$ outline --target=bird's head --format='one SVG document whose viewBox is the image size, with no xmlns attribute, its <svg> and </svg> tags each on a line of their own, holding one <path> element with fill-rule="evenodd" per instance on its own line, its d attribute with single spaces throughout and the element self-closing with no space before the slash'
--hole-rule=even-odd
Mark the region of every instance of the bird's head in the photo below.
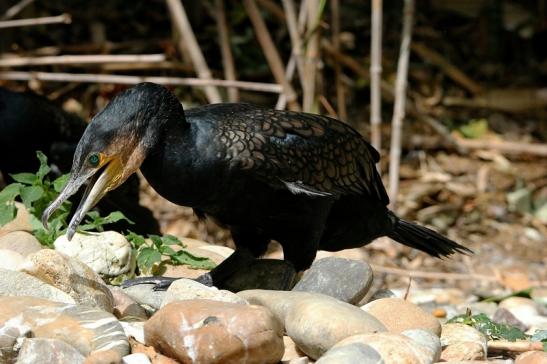
<svg viewBox="0 0 547 364">
<path fill-rule="evenodd" d="M 82 187 L 88 180 L 89 183 L 80 203 L 68 227 L 67 235 L 70 240 L 86 213 L 97 204 L 106 193 L 118 187 L 132 174 L 137 171 L 147 155 L 158 143 L 165 125 L 169 122 L 182 122 L 183 115 L 182 106 L 175 96 L 165 87 L 150 83 L 142 83 L 118 95 L 100 112 L 92 119 L 82 136 L 76 149 L 68 182 L 59 195 L 43 213 L 42 222 L 46 228 L 48 219 L 59 206 Z"/>
</svg>

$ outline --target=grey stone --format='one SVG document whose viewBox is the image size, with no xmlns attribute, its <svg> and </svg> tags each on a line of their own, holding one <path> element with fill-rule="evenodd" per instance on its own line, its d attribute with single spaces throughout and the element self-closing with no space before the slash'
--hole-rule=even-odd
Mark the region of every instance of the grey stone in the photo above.
<svg viewBox="0 0 547 364">
<path fill-rule="evenodd" d="M 24 338 L 16 363 L 17 364 L 32 364 L 41 363 L 64 364 L 77 364 L 84 363 L 85 358 L 77 349 L 63 341 L 55 339 L 39 338 Z"/>
<path fill-rule="evenodd" d="M 429 352 L 429 357 L 431 358 L 431 362 L 434 363 L 439 361 L 442 348 L 440 340 L 438 336 L 428 330 L 417 329 L 403 331 L 401 334 L 409 338 L 417 344 Z"/>
<path fill-rule="evenodd" d="M 364 364 L 385 364 L 378 352 L 370 346 L 363 343 L 352 343 L 342 346 L 332 348 L 316 361 L 316 364 L 353 364 L 357 363 Z"/>
<path fill-rule="evenodd" d="M 123 289 L 124 292 L 145 308 L 148 313 L 153 313 L 159 309 L 166 295 L 166 291 L 156 291 L 152 288 L 154 288 L 155 284 L 140 284 L 132 286 Z"/>
<path fill-rule="evenodd" d="M 224 284 L 226 289 L 233 292 L 237 292 L 245 290 L 257 289 L 280 290 L 286 290 L 293 287 L 296 277 L 296 272 L 292 264 L 287 261 L 275 259 L 257 259 L 230 276 Z"/>
<path fill-rule="evenodd" d="M 148 317 L 144 308 L 142 307 L 131 297 L 121 288 L 116 286 L 109 286 L 109 288 L 113 298 L 113 314 L 119 319 L 125 318 L 130 319 L 139 319 L 146 320 Z"/>
<path fill-rule="evenodd" d="M 349 303 L 357 303 L 365 296 L 373 280 L 373 272 L 370 266 L 365 262 L 336 257 L 328 257 L 315 261 L 308 271 L 306 271 L 302 278 L 293 289 L 293 291 L 310 292 L 321 293 Z"/>
<path fill-rule="evenodd" d="M 492 318 L 492 321 L 502 324 L 507 324 L 516 327 L 522 331 L 526 331 L 529 327 L 523 323 L 516 317 L 506 308 L 501 307 L 497 309 Z"/>
<path fill-rule="evenodd" d="M 50 285 L 37 278 L 25 273 L 11 270 L 0 269 L 0 296 L 28 296 L 46 299 L 51 301 L 75 304 L 75 300 L 71 296 L 57 288 Z"/>
<path fill-rule="evenodd" d="M 229 291 L 225 290 L 219 290 L 214 287 L 208 287 L 196 281 L 188 279 L 179 279 L 174 281 L 167 290 L 161 305 L 163 307 L 172 302 L 180 300 L 201 299 L 206 299 L 218 301 L 237 303 L 245 304 L 247 303 L 244 299 Z"/>
</svg>

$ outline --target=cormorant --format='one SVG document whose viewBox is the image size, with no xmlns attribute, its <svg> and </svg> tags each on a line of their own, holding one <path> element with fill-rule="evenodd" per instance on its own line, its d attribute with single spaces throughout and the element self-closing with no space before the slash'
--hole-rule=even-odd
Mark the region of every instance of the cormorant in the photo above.
<svg viewBox="0 0 547 364">
<path fill-rule="evenodd" d="M 36 151 L 40 150 L 48 156 L 48 161 L 56 167 L 54 172 L 57 176 L 70 170 L 72 160 L 77 144 L 86 128 L 87 124 L 83 119 L 76 115 L 67 112 L 47 99 L 32 92 L 15 92 L 0 86 L 0 155 L 0 170 L 7 184 L 12 182 L 11 174 L 37 171 L 39 166 Z M 101 202 L 99 209 L 103 214 L 118 210 L 124 211 L 127 217 L 136 223 L 131 225 L 122 220 L 113 225 L 118 229 L 130 229 L 140 233 L 147 233 L 154 234 L 159 233 L 159 224 L 149 209 L 139 205 L 139 178 L 135 175 L 129 179 L 127 185 L 117 191 Z"/>
<path fill-rule="evenodd" d="M 237 251 L 209 273 L 213 284 L 218 286 L 241 266 L 247 256 L 258 257 L 265 253 L 270 240 L 277 240 L 283 247 L 284 259 L 292 263 L 298 272 L 310 267 L 318 249 L 333 251 L 362 246 L 381 236 L 387 236 L 405 245 L 416 248 L 436 257 L 469 252 L 467 248 L 427 228 L 401 219 L 387 208 L 389 200 L 375 165 L 379 160 L 379 153 L 348 125 L 329 117 L 305 113 L 266 109 L 243 103 L 212 104 L 184 111 L 178 99 L 165 87 L 150 83 L 142 83 L 119 94 L 90 122 L 77 147 L 68 184 L 57 199 L 45 211 L 42 218 L 44 225 L 55 209 L 87 181 L 92 180 L 68 227 L 68 239 L 72 237 L 84 214 L 107 193 L 120 185 L 139 168 L 149 183 L 160 195 L 176 204 L 192 207 L 197 214 L 211 217 L 230 229 Z"/>
</svg>

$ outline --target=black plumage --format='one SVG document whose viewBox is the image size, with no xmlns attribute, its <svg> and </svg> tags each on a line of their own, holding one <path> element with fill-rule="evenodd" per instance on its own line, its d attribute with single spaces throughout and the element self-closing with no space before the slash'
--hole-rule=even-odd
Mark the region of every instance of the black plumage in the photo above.
<svg viewBox="0 0 547 364">
<path fill-rule="evenodd" d="M 36 151 L 42 151 L 48 158 L 48 162 L 53 165 L 53 174 L 57 176 L 70 171 L 75 150 L 87 124 L 84 120 L 76 115 L 67 112 L 47 99 L 32 92 L 15 92 L 0 86 L 0 156 L 0 170 L 7 184 L 13 181 L 9 175 L 24 172 L 33 172 L 38 170 L 39 162 L 36 156 Z M 104 214 L 119 210 L 123 210 L 136 224 L 131 225 L 123 221 L 118 222 L 114 227 L 120 229 L 131 229 L 138 232 L 159 233 L 159 224 L 149 209 L 139 205 L 139 178 L 135 175 L 127 181 L 126 185 L 103 200 L 99 206 L 99 210 Z"/>
<path fill-rule="evenodd" d="M 266 109 L 246 104 L 215 104 L 184 111 L 175 96 L 162 86 L 146 83 L 128 90 L 118 96 L 92 120 L 79 143 L 72 168 L 71 184 L 61 198 L 67 198 L 85 179 L 93 178 L 99 186 L 84 197 L 91 203 L 82 202 L 82 209 L 101 198 L 106 191 L 116 187 L 138 168 L 157 192 L 174 203 L 194 208 L 198 214 L 213 218 L 230 229 L 238 252 L 245 251 L 257 257 L 265 253 L 268 243 L 274 239 L 282 245 L 285 259 L 291 262 L 298 271 L 310 267 L 318 249 L 334 251 L 364 245 L 381 236 L 388 236 L 403 244 L 422 250 L 434 256 L 444 256 L 456 252 L 468 252 L 466 248 L 429 229 L 400 219 L 387 209 L 388 198 L 375 167 L 380 155 L 354 129 L 339 121 L 325 116 Z M 212 272 L 213 280 L 218 282 L 236 269 L 237 258 L 226 261 Z M 91 155 L 101 155 L 101 165 L 89 165 Z M 72 232 L 80 222 L 76 217 L 71 223 Z M 44 221 L 55 208 L 55 204 L 44 214 Z"/>
</svg>

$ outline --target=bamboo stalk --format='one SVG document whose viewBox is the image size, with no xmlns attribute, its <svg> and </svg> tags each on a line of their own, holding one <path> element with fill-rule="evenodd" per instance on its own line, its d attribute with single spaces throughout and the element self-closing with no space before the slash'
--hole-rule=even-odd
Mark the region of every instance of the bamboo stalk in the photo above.
<svg viewBox="0 0 547 364">
<path fill-rule="evenodd" d="M 318 32 L 313 28 L 317 26 L 319 11 L 319 0 L 307 0 L 308 7 L 307 11 L 308 15 L 307 24 L 307 32 L 312 32 L 307 43 L 304 62 L 303 103 L 303 112 L 312 112 L 315 100 L 317 66 L 317 62 L 319 51 L 319 39 Z"/>
<path fill-rule="evenodd" d="M 280 56 L 275 46 L 264 21 L 254 0 L 243 0 L 244 5 L 255 30 L 255 34 L 263 50 L 264 54 L 276 81 L 278 83 L 283 87 L 283 91 L 286 95 L 289 108 L 294 111 L 299 111 L 300 107 L 296 99 L 296 94 L 290 83 L 285 77 L 283 64 Z"/>
<path fill-rule="evenodd" d="M 287 20 L 287 26 L 288 28 L 292 46 L 291 59 L 294 58 L 300 81 L 301 85 L 305 84 L 304 83 L 304 66 L 302 56 L 302 45 L 300 28 L 296 16 L 294 1 L 292 0 L 282 0 L 283 6 L 284 7 Z M 306 9 L 304 5 L 301 10 Z"/>
<path fill-rule="evenodd" d="M 14 5 L 10 7 L 0 19 L 1 20 L 7 20 L 12 18 L 16 15 L 22 10 L 33 2 L 35 1 L 33 0 L 21 0 L 21 1 Z"/>
<path fill-rule="evenodd" d="M 35 26 L 39 25 L 56 24 L 60 23 L 67 24 L 71 24 L 72 20 L 70 15 L 65 13 L 58 16 L 22 19 L 0 21 L 0 29 L 15 27 Z"/>
<path fill-rule="evenodd" d="M 144 76 L 118 75 L 92 74 L 59 73 L 37 72 L 10 71 L 3 72 L 0 71 L 0 79 L 9 80 L 19 80 L 23 81 L 36 80 L 42 81 L 65 82 L 107 83 L 122 84 L 137 84 L 143 82 L 150 82 L 167 85 L 196 86 L 203 87 L 207 86 L 230 87 L 234 87 L 247 90 L 274 93 L 282 93 L 282 87 L 277 84 L 249 82 L 245 81 L 236 81 L 213 79 L 190 78 L 168 77 Z"/>
<path fill-rule="evenodd" d="M 206 80 L 212 79 L 212 75 L 199 46 L 183 6 L 180 0 L 166 0 L 168 7 L 177 30 L 184 39 L 184 44 L 188 50 L 194 67 L 199 78 Z M 207 98 L 210 103 L 218 103 L 222 101 L 219 91 L 215 86 L 210 84 L 204 88 Z"/>
<path fill-rule="evenodd" d="M 393 112 L 390 151 L 389 176 L 389 185 L 390 207 L 392 210 L 396 210 L 396 203 L 399 186 L 399 172 L 401 151 L 402 129 L 403 120 L 405 116 L 406 94 L 409 57 L 413 23 L 414 7 L 414 0 L 404 0 L 402 38 L 398 63 L 395 90 L 394 114 Z"/>
<path fill-rule="evenodd" d="M 66 55 L 56 56 L 34 57 L 18 57 L 0 58 L 0 67 L 13 67 L 30 66 L 53 65 L 89 64 L 120 63 L 157 63 L 165 61 L 165 54 L 154 54 L 136 55 L 128 54 L 126 55 Z"/>
<path fill-rule="evenodd" d="M 371 15 L 372 19 L 371 24 L 371 62 L 370 69 L 371 109 L 371 143 L 379 152 L 381 149 L 381 82 L 382 66 L 381 62 L 382 52 L 382 15 L 383 7 L 382 0 L 372 0 L 371 5 Z"/>
<path fill-rule="evenodd" d="M 345 89 L 341 79 L 342 73 L 341 65 L 336 61 L 334 64 L 335 81 L 336 95 L 337 108 L 340 119 L 347 121 L 347 114 L 345 98 Z M 332 32 L 332 46 L 335 51 L 340 52 L 340 0 L 331 0 Z"/>
<path fill-rule="evenodd" d="M 219 33 L 219 41 L 221 50 L 224 73 L 226 80 L 236 80 L 236 74 L 234 62 L 229 39 L 229 31 L 226 19 L 224 0 L 215 0 L 215 12 L 217 25 Z M 228 97 L 230 102 L 235 102 L 239 101 L 239 93 L 238 89 L 234 87 L 230 87 L 228 90 Z"/>
</svg>

